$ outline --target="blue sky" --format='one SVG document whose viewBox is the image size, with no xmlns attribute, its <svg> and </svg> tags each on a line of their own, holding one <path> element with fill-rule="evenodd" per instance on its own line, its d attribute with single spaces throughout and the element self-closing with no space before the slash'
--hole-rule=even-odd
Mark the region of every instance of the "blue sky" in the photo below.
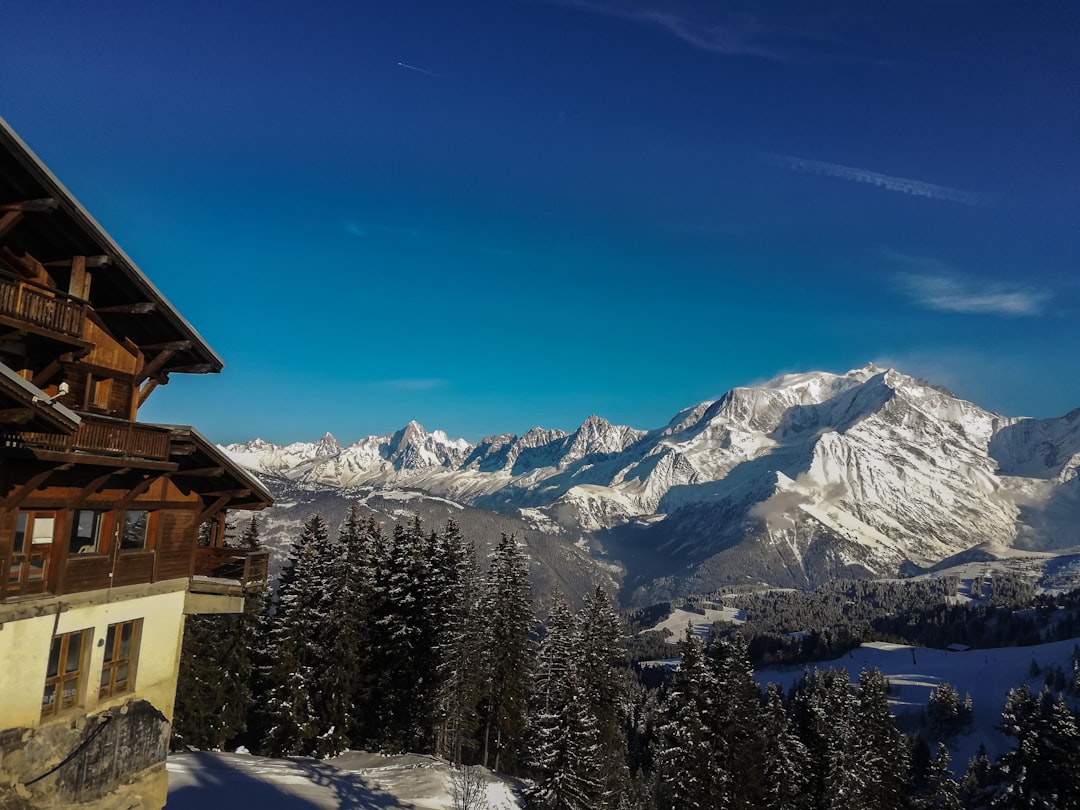
<svg viewBox="0 0 1080 810">
<path fill-rule="evenodd" d="M 143 408 L 143 418 L 196 424 L 214 441 L 313 439 L 329 429 L 344 442 L 397 429 L 411 419 L 468 439 L 540 425 L 573 430 L 590 412 L 635 427 L 659 427 L 681 408 L 785 371 L 845 370 L 873 361 L 936 381 L 985 407 L 1012 415 L 1057 416 L 1080 405 L 1080 103 L 1080 6 L 1073 2 L 682 2 L 678 0 L 356 0 L 352 2 L 43 2 L 9 4 L 0 63 L 0 112 L 226 360 L 221 376 L 177 375 Z"/>
</svg>

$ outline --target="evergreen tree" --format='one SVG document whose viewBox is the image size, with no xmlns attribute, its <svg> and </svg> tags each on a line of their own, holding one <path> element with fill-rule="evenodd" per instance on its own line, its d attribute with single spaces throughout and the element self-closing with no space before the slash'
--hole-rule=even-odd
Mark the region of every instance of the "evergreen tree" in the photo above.
<svg viewBox="0 0 1080 810">
<path fill-rule="evenodd" d="M 532 662 L 532 652 L 529 638 L 535 622 L 528 577 L 527 562 L 514 537 L 504 533 L 497 546 L 483 584 L 482 614 L 486 619 L 484 657 L 481 666 L 483 687 L 481 708 L 482 762 L 488 768 L 510 770 L 515 766 L 527 715 L 527 690 Z"/>
<path fill-rule="evenodd" d="M 950 758 L 945 743 L 938 743 L 936 754 L 930 759 L 925 786 L 912 800 L 910 806 L 915 810 L 963 810 L 964 805 L 960 798 L 960 787 L 949 767 Z"/>
<path fill-rule="evenodd" d="M 186 617 L 173 722 L 174 743 L 201 749 L 222 750 L 246 731 L 253 701 L 252 688 L 252 639 L 257 631 L 265 594 L 260 590 L 246 595 L 243 610 L 240 614 L 217 615 L 195 615 Z M 257 517 L 253 516 L 243 536 L 243 547 L 254 549 L 259 547 L 259 525 Z"/>
<path fill-rule="evenodd" d="M 336 543 L 325 547 L 329 557 L 322 567 L 325 571 L 319 611 L 323 623 L 311 629 L 322 663 L 317 672 L 317 688 L 313 690 L 313 706 L 319 731 L 314 752 L 319 757 L 334 756 L 362 740 L 364 731 L 359 720 L 364 714 L 364 679 L 368 662 L 366 654 L 370 643 L 368 631 L 370 608 L 368 539 L 358 505 L 353 504 Z"/>
<path fill-rule="evenodd" d="M 440 595 L 436 597 L 442 606 L 436 612 L 441 618 L 435 645 L 438 686 L 435 711 L 435 752 L 458 765 L 475 754 L 475 735 L 480 691 L 480 665 L 483 627 L 477 602 L 480 580 L 475 548 L 464 540 L 457 524 L 451 519 L 433 545 L 433 578 L 439 585 Z"/>
<path fill-rule="evenodd" d="M 729 638 L 711 645 L 709 661 L 714 671 L 717 693 L 715 701 L 716 709 L 711 719 L 717 759 L 729 778 L 727 803 L 734 810 L 749 810 L 760 807 L 764 800 L 765 786 L 762 777 L 761 764 L 765 756 L 765 740 L 763 735 L 759 688 L 754 680 L 746 643 L 741 633 L 736 633 Z"/>
<path fill-rule="evenodd" d="M 379 583 L 376 589 L 375 623 L 378 628 L 377 653 L 380 663 L 375 693 L 375 713 L 380 726 L 381 744 L 389 750 L 408 751 L 431 750 L 435 691 L 434 671 L 435 667 L 428 588 L 430 543 L 417 516 L 409 524 L 395 526 L 387 551 L 379 567 Z"/>
<path fill-rule="evenodd" d="M 622 668 L 626 655 L 622 625 L 612 606 L 610 599 L 602 587 L 597 586 L 593 593 L 586 596 L 578 625 L 580 644 L 579 672 L 582 691 L 597 728 L 602 789 L 600 802 L 595 805 L 598 809 L 616 807 L 629 782 L 625 725 L 626 682 Z"/>
<path fill-rule="evenodd" d="M 321 732 L 312 698 L 312 687 L 322 663 L 317 646 L 312 643 L 312 630 L 322 625 L 320 609 L 324 583 L 320 579 L 319 553 L 329 540 L 325 520 L 317 513 L 310 516 L 290 556 L 290 565 L 281 572 L 277 600 L 264 624 L 260 655 L 262 662 L 260 678 L 263 687 L 262 724 L 265 730 L 261 746 L 270 755 L 305 755 L 314 752 L 316 739 Z"/>
<path fill-rule="evenodd" d="M 659 731 L 656 757 L 657 773 L 657 805 L 672 810 L 727 810 L 727 789 L 729 777 L 717 760 L 715 740 L 707 722 L 716 710 L 715 700 L 716 688 L 714 673 L 706 663 L 702 645 L 689 628 L 680 644 L 681 664 L 675 673 L 663 710 L 663 719 Z"/>
<path fill-rule="evenodd" d="M 887 683 L 878 669 L 863 671 L 860 675 L 858 694 L 858 708 L 855 719 L 855 756 L 851 765 L 863 773 L 863 797 L 859 806 L 881 810 L 899 810 L 904 807 L 909 771 L 906 743 L 895 725 L 895 721 L 888 704 Z"/>
<path fill-rule="evenodd" d="M 761 807 L 767 810 L 798 810 L 804 806 L 807 752 L 805 747 L 790 728 L 781 693 L 778 685 L 770 684 L 767 688 L 766 702 L 762 723 L 764 742 L 763 760 L 761 768 L 764 785 L 764 789 Z"/>
</svg>

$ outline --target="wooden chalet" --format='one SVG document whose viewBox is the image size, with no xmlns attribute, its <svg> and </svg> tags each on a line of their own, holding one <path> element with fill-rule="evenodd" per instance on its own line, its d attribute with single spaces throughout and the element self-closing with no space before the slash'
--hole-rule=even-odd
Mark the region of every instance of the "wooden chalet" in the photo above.
<svg viewBox="0 0 1080 810">
<path fill-rule="evenodd" d="M 265 488 L 190 426 L 140 423 L 137 411 L 172 374 L 217 373 L 224 367 L 219 357 L 9 127 L 0 119 L 0 696 L 0 807 L 161 808 L 168 782 L 164 770 L 185 614 L 241 611 L 244 595 L 266 583 L 267 552 L 224 547 L 225 514 L 229 509 L 258 510 L 273 502 Z"/>
</svg>

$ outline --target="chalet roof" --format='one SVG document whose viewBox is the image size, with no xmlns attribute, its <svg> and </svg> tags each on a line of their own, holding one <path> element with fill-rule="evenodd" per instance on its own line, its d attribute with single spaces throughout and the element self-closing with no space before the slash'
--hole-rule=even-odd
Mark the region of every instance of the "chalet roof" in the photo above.
<svg viewBox="0 0 1080 810">
<path fill-rule="evenodd" d="M 112 332 L 121 338 L 128 338 L 141 347 L 173 343 L 174 353 L 160 370 L 166 372 L 219 372 L 225 364 L 195 330 L 173 307 L 118 245 L 11 128 L 4 119 L 0 117 L 0 208 L 30 201 L 53 201 L 56 206 L 26 214 L 5 240 L 13 249 L 28 252 L 44 265 L 59 283 L 70 279 L 70 267 L 63 264 L 75 256 L 84 256 L 96 266 L 90 290 L 90 304 Z"/>
<path fill-rule="evenodd" d="M 263 484 L 253 475 L 234 461 L 193 427 L 178 425 L 156 425 L 171 430 L 172 460 L 180 465 L 172 477 L 173 481 L 187 490 L 196 492 L 205 497 L 217 497 L 225 499 L 222 508 L 260 510 L 273 504 L 273 497 Z"/>
<path fill-rule="evenodd" d="M 4 364 L 0 362 L 0 411 L 8 411 L 13 415 L 5 423 L 19 425 L 20 429 L 50 433 L 70 434 L 76 430 L 81 421 L 81 417 L 73 411 L 58 402 L 53 401 L 47 394 Z"/>
</svg>

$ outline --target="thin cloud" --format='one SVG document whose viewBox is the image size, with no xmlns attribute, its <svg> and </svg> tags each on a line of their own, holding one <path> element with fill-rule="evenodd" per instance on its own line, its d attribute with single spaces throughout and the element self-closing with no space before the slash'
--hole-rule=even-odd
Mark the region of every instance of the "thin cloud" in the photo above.
<svg viewBox="0 0 1080 810">
<path fill-rule="evenodd" d="M 1051 298 L 1047 292 L 999 284 L 979 284 L 961 281 L 949 276 L 902 273 L 897 276 L 898 282 L 918 305 L 931 310 L 942 312 L 1019 317 L 1041 316 L 1045 303 Z"/>
<path fill-rule="evenodd" d="M 448 380 L 441 378 L 400 378 L 395 379 L 379 381 L 374 384 L 378 387 L 386 390 L 399 391 L 429 391 L 444 387 L 448 384 Z"/>
<path fill-rule="evenodd" d="M 958 189 L 914 179 L 891 176 L 859 168 L 791 156 L 766 154 L 766 159 L 778 166 L 801 172 L 838 178 L 856 182 L 869 184 L 880 188 L 913 196 L 955 202 L 975 206 L 990 206 L 996 199 L 995 195 Z"/>
<path fill-rule="evenodd" d="M 344 226 L 345 232 L 353 236 L 364 238 L 376 233 L 388 234 L 413 238 L 418 238 L 424 236 L 423 232 L 415 229 L 390 226 L 372 223 L 366 223 L 346 222 Z"/>
<path fill-rule="evenodd" d="M 688 15 L 639 7 L 635 8 L 627 3 L 609 3 L 596 0 L 546 0 L 551 4 L 575 9 L 596 15 L 621 19 L 661 28 L 669 34 L 697 48 L 719 54 L 733 56 L 750 56 L 780 61 L 789 61 L 787 55 L 778 50 L 763 45 L 756 41 L 760 33 L 752 20 L 730 18 L 721 23 L 692 17 Z"/>
</svg>

